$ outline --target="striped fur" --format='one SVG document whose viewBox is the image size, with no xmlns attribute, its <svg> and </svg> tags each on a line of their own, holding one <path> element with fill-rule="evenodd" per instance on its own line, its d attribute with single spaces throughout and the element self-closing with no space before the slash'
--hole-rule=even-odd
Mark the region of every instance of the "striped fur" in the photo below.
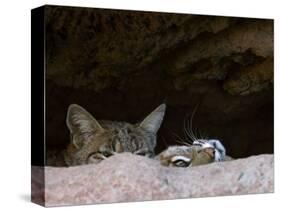
<svg viewBox="0 0 281 212">
<path fill-rule="evenodd" d="M 154 149 L 156 145 L 156 140 L 157 132 L 160 127 L 164 117 L 166 106 L 165 104 L 160 105 L 139 124 L 131 124 L 126 122 L 108 121 L 98 121 L 88 112 L 85 109 L 78 105 L 73 104 L 69 106 L 66 122 L 70 132 L 71 141 L 64 153 L 64 159 L 67 165 L 71 166 L 92 163 L 97 163 L 106 158 L 114 154 L 125 152 L 130 152 L 136 154 L 150 157 L 154 157 Z"/>
</svg>

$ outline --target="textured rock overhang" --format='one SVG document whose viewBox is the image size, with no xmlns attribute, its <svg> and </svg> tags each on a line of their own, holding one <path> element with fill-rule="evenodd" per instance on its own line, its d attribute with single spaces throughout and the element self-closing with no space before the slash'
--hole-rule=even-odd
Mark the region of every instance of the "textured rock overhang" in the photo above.
<svg viewBox="0 0 281 212">
<path fill-rule="evenodd" d="M 158 161 L 144 157 L 134 155 L 127 153 L 113 156 L 97 165 L 87 165 L 67 168 L 47 167 L 43 169 L 40 167 L 32 167 L 33 179 L 32 183 L 33 193 L 32 198 L 34 202 L 40 203 L 46 206 L 54 206 L 80 204 L 106 203 L 119 202 L 174 199 L 177 198 L 187 198 L 232 195 L 252 194 L 273 192 L 274 181 L 273 166 L 273 155 L 262 155 L 226 162 L 221 162 L 189 168 L 171 168 L 160 165 Z M 43 172 L 45 176 L 44 181 L 42 181 L 42 176 Z M 41 196 L 46 197 L 42 202 Z M 44 182 L 44 190 L 41 188 Z"/>
<path fill-rule="evenodd" d="M 47 147 L 52 148 L 63 148 L 69 140 L 68 131 L 65 125 L 65 117 L 68 104 L 77 103 L 83 106 L 98 119 L 120 120 L 131 122 L 136 122 L 144 117 L 162 102 L 166 102 L 168 108 L 163 125 L 159 133 L 157 151 L 164 149 L 166 144 L 176 144 L 176 139 L 171 135 L 175 133 L 183 137 L 183 125 L 184 117 L 191 114 L 195 107 L 199 105 L 194 121 L 194 125 L 205 137 L 221 139 L 232 157 L 243 157 L 256 154 L 273 152 L 273 20 L 260 19 L 194 15 L 128 11 L 46 6 L 46 68 L 47 90 L 46 94 L 47 104 Z"/>
</svg>

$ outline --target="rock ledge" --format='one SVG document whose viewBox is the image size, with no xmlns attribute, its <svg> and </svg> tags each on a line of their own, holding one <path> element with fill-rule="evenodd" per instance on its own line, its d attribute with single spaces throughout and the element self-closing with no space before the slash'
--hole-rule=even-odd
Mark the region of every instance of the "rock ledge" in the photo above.
<svg viewBox="0 0 281 212">
<path fill-rule="evenodd" d="M 39 203 L 37 196 L 43 195 L 43 204 L 46 206 L 55 206 L 79 204 L 105 203 L 170 199 L 181 198 L 208 197 L 213 196 L 234 195 L 264 193 L 273 192 L 274 181 L 273 178 L 273 155 L 259 155 L 227 162 L 217 163 L 185 169 L 181 168 L 169 168 L 161 166 L 157 161 L 143 157 L 133 155 L 128 153 L 124 153 L 112 157 L 97 165 L 88 165 L 66 168 L 45 167 L 45 197 L 40 188 L 40 181 L 43 169 L 39 167 L 32 167 L 33 175 L 33 179 L 32 183 L 33 189 L 32 200 Z"/>
</svg>

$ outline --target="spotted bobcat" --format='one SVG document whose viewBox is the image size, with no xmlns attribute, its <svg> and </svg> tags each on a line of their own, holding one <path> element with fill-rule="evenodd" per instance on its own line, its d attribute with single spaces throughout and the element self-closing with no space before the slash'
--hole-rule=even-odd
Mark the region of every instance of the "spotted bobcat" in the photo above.
<svg viewBox="0 0 281 212">
<path fill-rule="evenodd" d="M 226 152 L 225 148 L 219 140 L 215 139 L 209 139 L 200 135 L 199 138 L 194 132 L 192 126 L 192 121 L 196 108 L 192 114 L 188 122 L 184 121 L 184 138 L 180 138 L 180 137 L 176 135 L 179 140 L 178 142 L 184 145 L 179 145 L 171 146 L 156 156 L 156 159 L 160 161 L 162 165 L 166 166 L 185 167 L 195 166 L 202 165 L 214 162 L 224 161 L 227 160 L 231 160 L 232 157 L 226 156 Z"/>
<path fill-rule="evenodd" d="M 158 155 L 157 155 L 156 159 L 160 161 L 162 165 L 166 166 L 185 167 L 195 166 L 207 164 L 209 163 L 223 161 L 231 158 L 225 155 L 225 149 L 219 140 L 211 139 L 209 140 L 199 139 L 194 141 L 192 145 L 187 145 L 171 146 L 169 147 Z"/>
<path fill-rule="evenodd" d="M 154 150 L 156 143 L 157 132 L 160 127 L 164 117 L 166 108 L 166 104 L 163 104 L 158 107 L 145 118 L 141 123 L 131 124 L 127 122 L 107 121 L 97 121 L 92 115 L 79 105 L 73 104 L 68 107 L 66 122 L 67 126 L 70 132 L 70 142 L 65 151 L 64 152 L 64 161 L 69 166 L 79 165 L 93 163 L 97 163 L 106 158 L 117 153 L 126 152 L 130 152 L 134 154 L 152 157 L 154 156 Z"/>
</svg>

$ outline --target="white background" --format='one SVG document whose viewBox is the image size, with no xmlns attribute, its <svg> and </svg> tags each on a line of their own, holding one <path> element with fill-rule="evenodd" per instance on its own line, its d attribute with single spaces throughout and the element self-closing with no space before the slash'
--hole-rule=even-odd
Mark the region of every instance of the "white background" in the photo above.
<svg viewBox="0 0 281 212">
<path fill-rule="evenodd" d="M 225 15 L 250 17 L 275 18 L 275 125 L 275 194 L 255 195 L 178 200 L 145 202 L 141 203 L 130 203 L 98 205 L 53 208 L 50 210 L 59 211 L 66 210 L 73 211 L 81 210 L 86 211 L 100 210 L 107 211 L 111 210 L 134 211 L 158 210 L 171 212 L 182 211 L 241 211 L 275 211 L 281 208 L 280 189 L 280 129 L 280 91 L 280 38 L 280 14 L 281 8 L 278 4 L 279 0 L 254 0 L 234 0 L 230 1 L 222 0 L 149 0 L 99 0 L 83 1 L 65 0 L 41 1 L 8 0 L 1 1 L 0 12 L 0 75 L 0 172 L 0 211 L 21 210 L 27 209 L 32 211 L 43 210 L 43 208 L 30 202 L 30 100 L 30 9 L 45 4 L 53 4 L 111 8 L 176 12 L 200 14 Z"/>
</svg>

